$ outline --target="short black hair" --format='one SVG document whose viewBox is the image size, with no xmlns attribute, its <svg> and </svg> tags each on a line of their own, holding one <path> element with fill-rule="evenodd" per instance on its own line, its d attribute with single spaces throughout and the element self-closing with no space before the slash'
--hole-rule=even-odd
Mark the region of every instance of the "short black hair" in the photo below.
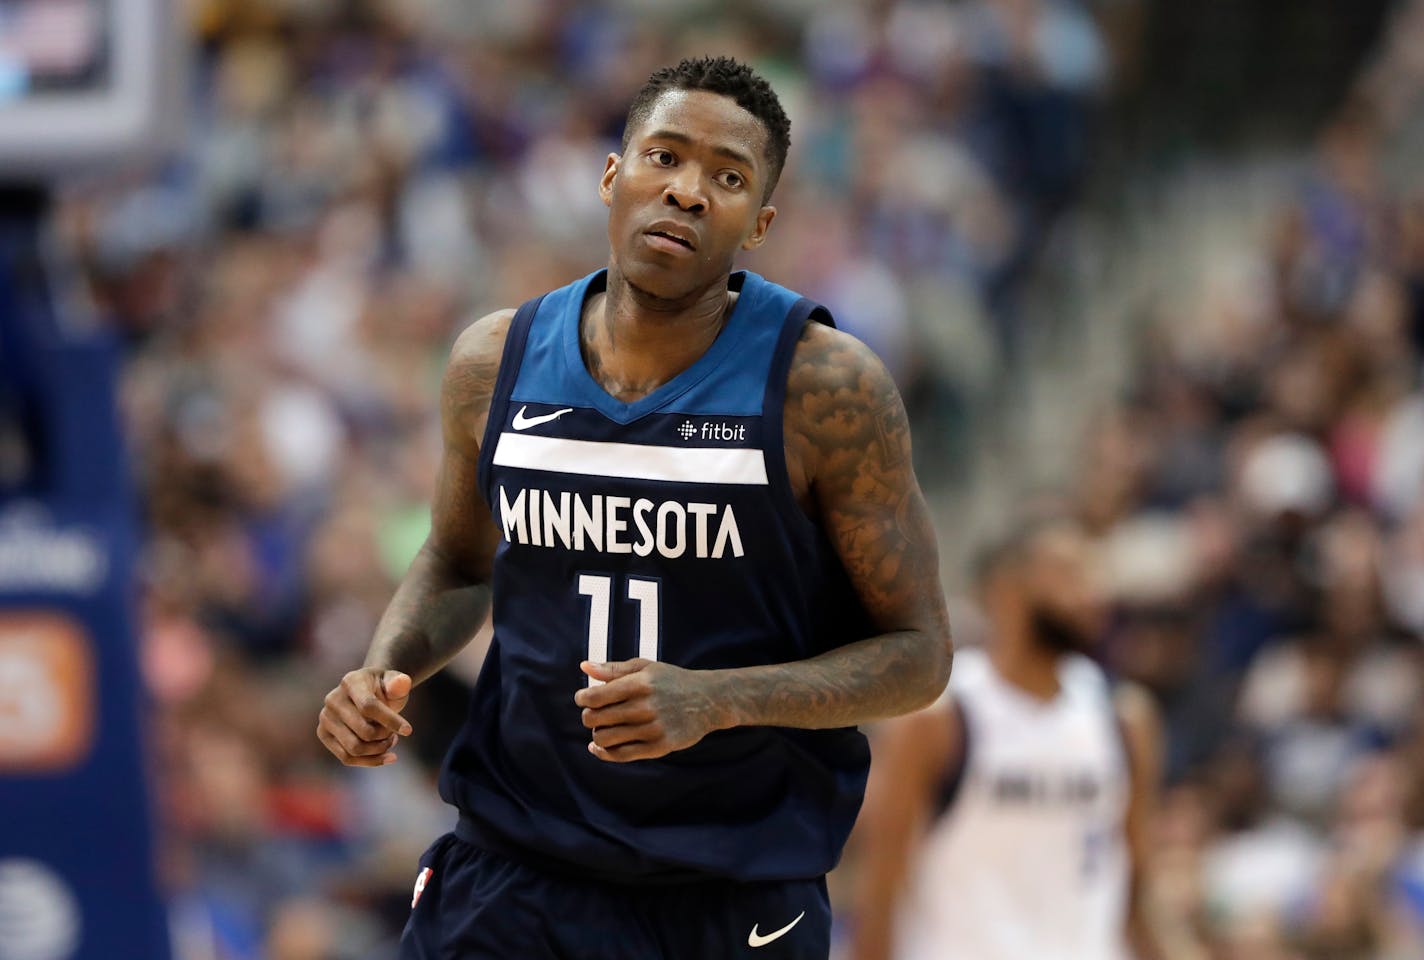
<svg viewBox="0 0 1424 960">
<path fill-rule="evenodd" d="M 703 57 L 695 59 L 684 59 L 674 66 L 664 67 L 654 72 L 632 100 L 627 114 L 621 146 L 626 148 L 634 130 L 647 119 L 659 97 L 665 92 L 674 90 L 705 91 L 729 97 L 759 120 L 767 131 L 766 158 L 769 164 L 768 180 L 762 198 L 770 198 L 784 166 L 790 143 L 790 121 L 770 84 L 746 65 L 730 57 Z"/>
</svg>

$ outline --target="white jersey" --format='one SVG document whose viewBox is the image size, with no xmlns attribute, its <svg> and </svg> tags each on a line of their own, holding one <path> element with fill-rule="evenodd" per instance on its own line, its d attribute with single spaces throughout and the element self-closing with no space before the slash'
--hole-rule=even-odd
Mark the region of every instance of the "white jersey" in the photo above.
<svg viewBox="0 0 1424 960">
<path fill-rule="evenodd" d="M 982 650 L 970 649 L 957 654 L 949 692 L 966 723 L 965 765 L 949 806 L 933 821 L 915 862 L 899 922 L 897 958 L 906 960 L 1124 960 L 1124 933 L 1128 876 L 1124 823 L 1131 779 L 1107 680 L 1094 663 L 1076 654 L 1060 660 L 1060 694 L 1050 702 L 1040 700 L 1001 679 Z"/>
</svg>

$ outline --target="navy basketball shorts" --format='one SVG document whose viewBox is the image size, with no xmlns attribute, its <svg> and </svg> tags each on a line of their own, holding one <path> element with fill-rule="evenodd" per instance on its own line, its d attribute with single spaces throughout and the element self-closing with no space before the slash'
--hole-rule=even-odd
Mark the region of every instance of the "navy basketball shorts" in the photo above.
<svg viewBox="0 0 1424 960">
<path fill-rule="evenodd" d="M 421 858 L 412 911 L 400 941 L 399 960 L 728 960 L 827 960 L 832 919 L 824 879 L 746 883 L 720 880 L 666 885 L 624 885 L 554 876 L 472 845 L 450 833 L 436 841 Z"/>
</svg>

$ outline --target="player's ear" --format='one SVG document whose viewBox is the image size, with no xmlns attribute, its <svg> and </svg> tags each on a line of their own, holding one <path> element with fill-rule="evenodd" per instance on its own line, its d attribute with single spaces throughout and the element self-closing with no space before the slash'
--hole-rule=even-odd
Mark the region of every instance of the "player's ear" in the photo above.
<svg viewBox="0 0 1424 960">
<path fill-rule="evenodd" d="M 756 224 L 751 233 L 741 245 L 741 249 L 749 251 L 758 248 L 764 243 L 767 232 L 777 212 L 776 208 L 768 204 L 761 207 L 757 217 Z"/>
<path fill-rule="evenodd" d="M 611 152 L 607 157 L 605 167 L 600 183 L 599 193 L 606 207 L 611 205 L 612 195 L 612 187 L 622 156 Z"/>
</svg>

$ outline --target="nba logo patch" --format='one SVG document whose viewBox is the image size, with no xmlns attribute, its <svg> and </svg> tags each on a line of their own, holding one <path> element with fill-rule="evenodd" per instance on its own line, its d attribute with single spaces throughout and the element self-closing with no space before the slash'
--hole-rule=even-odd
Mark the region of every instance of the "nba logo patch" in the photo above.
<svg viewBox="0 0 1424 960">
<path fill-rule="evenodd" d="M 414 909 L 426 887 L 429 879 L 433 872 L 432 868 L 426 866 L 419 874 L 414 886 L 411 908 Z"/>
</svg>

